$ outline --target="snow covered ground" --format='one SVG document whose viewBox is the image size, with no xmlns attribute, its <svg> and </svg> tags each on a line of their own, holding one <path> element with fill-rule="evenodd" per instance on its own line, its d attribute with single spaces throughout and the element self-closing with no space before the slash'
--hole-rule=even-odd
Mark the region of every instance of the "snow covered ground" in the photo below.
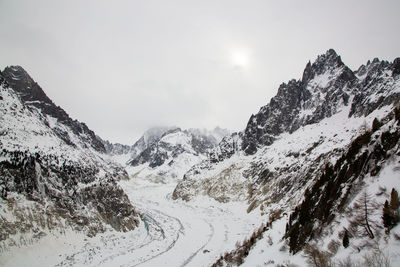
<svg viewBox="0 0 400 267">
<path fill-rule="evenodd" d="M 250 236 L 254 229 L 256 229 L 262 220 L 259 213 L 253 212 L 250 217 L 246 212 L 247 204 L 238 202 L 222 204 L 207 198 L 199 198 L 193 202 L 175 201 L 170 198 L 176 184 L 156 184 L 137 179 L 119 182 L 125 190 L 133 204 L 141 213 L 141 225 L 132 232 L 122 233 L 111 230 L 91 238 L 77 232 L 67 231 L 63 235 L 49 233 L 35 244 L 17 248 L 3 253 L 0 259 L 0 265 L 7 266 L 128 266 L 210 266 L 221 254 L 234 248 L 236 243 Z"/>
</svg>

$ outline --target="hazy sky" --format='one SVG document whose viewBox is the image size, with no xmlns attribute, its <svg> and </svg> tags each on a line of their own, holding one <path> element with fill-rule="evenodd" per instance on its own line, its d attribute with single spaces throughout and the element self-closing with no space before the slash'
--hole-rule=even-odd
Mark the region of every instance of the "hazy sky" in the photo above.
<svg viewBox="0 0 400 267">
<path fill-rule="evenodd" d="M 99 135 L 114 142 L 133 144 L 143 131 L 152 126 L 176 125 L 184 128 L 221 126 L 233 130 L 243 130 L 251 114 L 255 113 L 275 95 L 280 84 L 293 78 L 299 79 L 307 62 L 333 47 L 352 70 L 374 57 L 391 61 L 400 55 L 400 0 L 348 1 L 272 1 L 252 0 L 234 1 L 230 0 L 196 1 L 184 0 L 102 1 L 96 0 L 62 1 L 0 0 L 0 68 L 10 65 L 20 65 L 26 69 L 56 104 L 64 108 L 71 117 L 84 122 Z"/>
</svg>

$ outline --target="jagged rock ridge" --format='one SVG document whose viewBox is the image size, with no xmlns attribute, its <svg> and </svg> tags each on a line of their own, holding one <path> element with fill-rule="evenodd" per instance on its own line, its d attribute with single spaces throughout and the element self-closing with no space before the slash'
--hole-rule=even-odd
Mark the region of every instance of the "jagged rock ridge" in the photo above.
<svg viewBox="0 0 400 267">
<path fill-rule="evenodd" d="M 261 108 L 257 114 L 251 116 L 243 135 L 242 149 L 248 154 L 252 154 L 257 151 L 257 147 L 271 144 L 276 136 L 284 132 L 293 132 L 303 126 L 309 124 L 316 123 L 327 117 L 332 116 L 342 104 L 347 105 L 349 100 L 350 95 L 354 94 L 358 90 L 354 86 L 356 78 L 354 74 L 342 61 L 335 51 L 331 49 L 326 54 L 319 56 L 313 64 L 309 62 L 306 66 L 301 80 L 292 80 L 287 83 L 281 84 L 279 88 L 276 96 L 272 98 L 269 104 Z"/>
</svg>

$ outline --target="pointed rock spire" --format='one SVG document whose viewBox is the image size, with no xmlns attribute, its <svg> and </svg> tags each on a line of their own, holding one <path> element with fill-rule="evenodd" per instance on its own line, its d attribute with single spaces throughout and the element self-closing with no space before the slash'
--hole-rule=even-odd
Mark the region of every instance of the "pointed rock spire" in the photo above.
<svg viewBox="0 0 400 267">
<path fill-rule="evenodd" d="M 327 69 L 332 68 L 338 68 L 344 66 L 345 66 L 341 59 L 341 58 L 333 49 L 329 49 L 325 54 L 318 56 L 315 62 L 311 64 L 310 60 L 307 64 L 303 73 L 302 81 L 304 85 L 305 84 L 315 77 L 317 75 L 324 73 Z"/>
</svg>

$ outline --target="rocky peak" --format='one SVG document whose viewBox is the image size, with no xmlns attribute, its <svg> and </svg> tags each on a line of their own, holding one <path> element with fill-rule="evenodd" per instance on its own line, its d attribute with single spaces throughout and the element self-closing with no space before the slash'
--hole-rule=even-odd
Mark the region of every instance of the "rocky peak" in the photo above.
<svg viewBox="0 0 400 267">
<path fill-rule="evenodd" d="M 384 60 L 380 60 L 375 57 L 372 61 L 368 61 L 366 65 L 363 65 L 355 72 L 358 79 L 357 90 L 350 110 L 349 116 L 366 116 L 375 110 L 385 105 L 388 105 L 400 98 L 400 93 L 398 88 L 400 87 L 399 77 L 400 69 L 400 58 L 396 58 L 392 63 Z"/>
<path fill-rule="evenodd" d="M 279 88 L 276 96 L 272 98 L 269 104 L 261 108 L 259 112 L 255 115 L 252 115 L 244 132 L 242 148 L 247 154 L 251 154 L 255 153 L 258 145 L 269 145 L 274 141 L 274 137 L 283 132 L 292 130 L 293 127 L 292 122 L 297 115 L 302 103 L 310 98 L 310 94 L 303 86 L 302 82 L 294 80 L 292 80 L 287 83 L 281 84 Z"/>
<path fill-rule="evenodd" d="M 400 58 L 396 58 L 393 62 L 392 67 L 392 75 L 393 77 L 399 75 L 400 73 Z"/>
<path fill-rule="evenodd" d="M 359 79 L 363 81 L 365 85 L 366 84 L 369 83 L 373 78 L 378 76 L 381 75 L 384 70 L 388 67 L 390 63 L 387 61 L 382 61 L 377 58 L 374 58 L 372 62 L 368 61 L 366 65 L 362 65 L 355 73 Z"/>
<path fill-rule="evenodd" d="M 302 81 L 305 85 L 306 84 L 316 76 L 321 74 L 327 72 L 327 70 L 335 68 L 345 67 L 344 63 L 342 62 L 341 58 L 333 49 L 329 49 L 326 53 L 317 57 L 316 61 L 312 64 L 308 62 L 303 73 Z"/>
<path fill-rule="evenodd" d="M 251 117 L 244 132 L 242 147 L 243 151 L 247 154 L 254 154 L 259 146 L 270 145 L 274 141 L 276 136 L 284 132 L 293 132 L 303 125 L 319 122 L 321 120 L 334 114 L 340 105 L 347 104 L 350 94 L 357 79 L 353 72 L 345 65 L 333 49 L 330 49 L 323 55 L 318 56 L 314 63 L 309 62 L 306 66 L 301 81 L 291 80 L 287 83 L 281 84 L 279 88 L 276 96 L 272 98 L 269 104 L 261 108 L 259 112 Z"/>
<path fill-rule="evenodd" d="M 172 128 L 166 131 L 161 137 L 161 138 L 168 135 L 180 132 L 182 132 L 181 128 L 177 127 L 176 128 Z"/>
<path fill-rule="evenodd" d="M 106 151 L 104 145 L 96 138 L 95 133 L 88 128 L 87 125 L 76 120 L 71 119 L 69 115 L 60 107 L 55 105 L 52 100 L 48 97 L 42 89 L 21 66 L 12 66 L 10 67 L 6 67 L 2 73 L 2 75 L 8 84 L 14 91 L 18 93 L 21 99 L 26 106 L 33 108 L 37 108 L 45 116 L 47 115 L 51 117 L 56 118 L 58 122 L 63 124 L 72 130 L 72 132 L 81 138 L 82 144 L 91 146 L 91 147 L 100 152 L 105 153 Z M 67 131 L 58 128 L 55 133 L 68 144 L 72 146 L 77 145 L 71 141 Z"/>
<path fill-rule="evenodd" d="M 55 105 L 47 96 L 42 89 L 30 76 L 21 66 L 9 66 L 11 67 L 6 67 L 2 73 L 9 86 L 15 90 L 19 95 L 25 104 L 36 107 L 40 109 L 45 113 L 51 115 L 56 115 L 59 120 L 63 121 L 67 120 L 68 116 L 65 112 L 61 112 L 60 110 L 52 110 L 48 107 L 54 107 Z"/>
<path fill-rule="evenodd" d="M 142 152 L 154 143 L 158 141 L 165 133 L 166 132 L 172 129 L 177 128 L 175 127 L 153 127 L 144 132 L 144 133 L 134 144 L 132 147 L 132 155 L 131 157 L 132 159 L 136 157 Z"/>
</svg>

